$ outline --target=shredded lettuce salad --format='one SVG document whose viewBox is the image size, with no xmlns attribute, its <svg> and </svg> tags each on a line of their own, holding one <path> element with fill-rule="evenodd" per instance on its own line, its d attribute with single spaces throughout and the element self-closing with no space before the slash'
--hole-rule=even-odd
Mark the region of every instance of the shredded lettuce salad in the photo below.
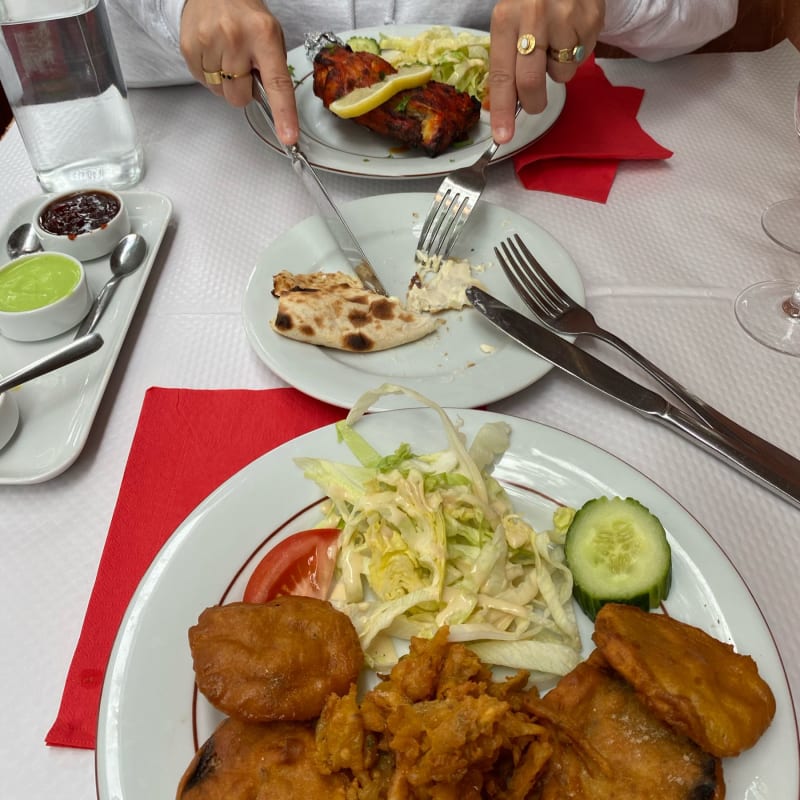
<svg viewBox="0 0 800 800">
<path fill-rule="evenodd" d="M 457 33 L 445 26 L 435 26 L 414 37 L 402 37 L 380 34 L 378 42 L 382 57 L 391 63 L 395 68 L 418 63 L 434 67 L 433 79 L 453 86 L 472 95 L 482 101 L 487 93 L 489 64 L 490 38 L 488 34 L 474 34 L 463 31 Z"/>
<path fill-rule="evenodd" d="M 563 541 L 575 510 L 564 508 L 555 511 L 552 530 L 536 531 L 516 513 L 506 492 L 490 473 L 494 462 L 510 445 L 510 427 L 501 421 L 484 424 L 468 448 L 464 435 L 439 406 L 407 388 L 386 384 L 362 396 L 336 430 L 359 464 L 349 464 L 314 458 L 295 459 L 306 477 L 316 482 L 326 494 L 321 525 L 341 528 L 336 579 L 330 601 L 352 619 L 370 666 L 379 671 L 390 668 L 397 660 L 393 639 L 409 640 L 412 636 L 432 637 L 439 627 L 449 625 L 451 640 L 465 642 L 487 663 L 549 675 L 563 675 L 574 667 L 580 658 L 580 640 L 572 603 L 572 577 L 564 562 Z M 416 453 L 403 443 L 391 454 L 380 454 L 355 429 L 356 422 L 382 395 L 403 393 L 438 412 L 449 446 L 436 453 Z"/>
</svg>

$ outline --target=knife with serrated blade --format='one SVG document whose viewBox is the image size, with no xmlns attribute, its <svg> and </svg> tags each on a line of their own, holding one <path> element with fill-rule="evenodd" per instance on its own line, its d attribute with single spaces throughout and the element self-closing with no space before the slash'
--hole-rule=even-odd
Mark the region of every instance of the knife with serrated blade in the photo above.
<svg viewBox="0 0 800 800">
<path fill-rule="evenodd" d="M 787 454 L 783 462 L 777 463 L 751 449 L 740 439 L 715 430 L 684 412 L 657 393 L 637 383 L 571 342 L 564 339 L 474 285 L 465 290 L 472 306 L 499 329 L 537 355 L 590 386 L 624 403 L 645 417 L 658 421 L 724 461 L 796 507 L 800 509 L 800 461 Z"/>
<path fill-rule="evenodd" d="M 253 82 L 253 96 L 278 143 L 290 159 L 293 168 L 317 206 L 321 216 L 353 270 L 367 289 L 383 295 L 388 294 L 346 221 L 328 193 L 314 169 L 298 146 L 282 144 L 277 134 L 271 109 L 266 92 L 258 72 L 254 70 L 252 74 Z"/>
</svg>

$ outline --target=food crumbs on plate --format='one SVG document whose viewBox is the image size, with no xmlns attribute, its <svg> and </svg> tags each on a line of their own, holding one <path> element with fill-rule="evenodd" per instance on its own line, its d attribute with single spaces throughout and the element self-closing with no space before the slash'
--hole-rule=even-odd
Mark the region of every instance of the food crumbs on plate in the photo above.
<svg viewBox="0 0 800 800">
<path fill-rule="evenodd" d="M 490 354 L 495 352 L 497 348 L 492 345 L 484 343 L 480 345 L 480 350 L 485 353 Z"/>
<path fill-rule="evenodd" d="M 440 255 L 430 256 L 420 251 L 416 253 L 418 267 L 411 279 L 406 299 L 406 308 L 418 313 L 426 311 L 435 313 L 446 310 L 458 310 L 470 305 L 466 295 L 466 288 L 471 285 L 476 285 L 484 289 L 473 273 L 485 270 L 485 265 L 473 265 L 465 259 L 443 259 Z"/>
</svg>

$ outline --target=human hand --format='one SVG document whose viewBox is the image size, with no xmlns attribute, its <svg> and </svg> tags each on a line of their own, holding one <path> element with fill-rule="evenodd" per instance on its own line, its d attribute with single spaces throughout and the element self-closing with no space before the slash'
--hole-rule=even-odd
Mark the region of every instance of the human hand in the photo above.
<svg viewBox="0 0 800 800">
<path fill-rule="evenodd" d="M 547 104 L 546 87 L 547 73 L 555 81 L 565 83 L 574 76 L 580 60 L 585 59 L 593 50 L 604 22 L 605 0 L 499 0 L 493 9 L 490 32 L 491 36 L 489 91 L 491 122 L 493 137 L 500 145 L 510 141 L 513 135 L 517 99 L 527 113 L 540 113 Z M 575 53 L 578 45 L 584 50 Z"/>
<path fill-rule="evenodd" d="M 181 51 L 192 75 L 213 93 L 224 98 L 233 106 L 244 107 L 252 98 L 252 70 L 258 68 L 272 109 L 279 139 L 286 144 L 297 143 L 299 128 L 293 82 L 288 70 L 283 32 L 279 22 L 259 0 L 186 0 L 181 18 L 180 39 Z"/>
</svg>

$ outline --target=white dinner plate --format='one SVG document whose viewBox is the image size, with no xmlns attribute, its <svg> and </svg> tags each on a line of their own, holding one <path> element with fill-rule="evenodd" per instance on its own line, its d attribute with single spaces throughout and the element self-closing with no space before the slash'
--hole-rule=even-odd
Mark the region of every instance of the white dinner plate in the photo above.
<svg viewBox="0 0 800 800">
<path fill-rule="evenodd" d="M 302 46 L 289 51 L 287 60 L 295 80 L 296 98 L 301 134 L 298 144 L 312 165 L 323 170 L 367 178 L 419 178 L 445 175 L 460 167 L 473 163 L 491 142 L 491 132 L 488 112 L 484 111 L 468 142 L 460 144 L 433 158 L 418 150 L 405 150 L 397 146 L 398 142 L 369 131 L 350 120 L 340 119 L 326 109 L 319 98 L 314 95 L 312 66 Z M 522 113 L 518 116 L 513 139 L 498 149 L 492 164 L 507 159 L 543 135 L 559 117 L 566 99 L 566 88 L 547 77 L 547 106 L 541 114 L 530 115 Z M 354 35 L 376 38 L 382 33 L 405 37 L 415 36 L 429 29 L 430 25 L 394 25 L 348 31 L 337 34 L 343 41 Z M 283 149 L 268 126 L 258 105 L 252 102 L 245 110 L 246 118 L 254 132 L 268 145 L 283 155 Z M 466 31 L 484 35 L 486 33 L 452 26 L 453 31 Z"/>
<path fill-rule="evenodd" d="M 278 300 L 271 294 L 274 274 L 285 268 L 296 273 L 343 270 L 350 271 L 321 218 L 311 216 L 272 242 L 259 258 L 246 288 L 243 306 L 244 325 L 251 345 L 267 366 L 282 379 L 303 392 L 334 405 L 349 408 L 361 394 L 383 382 L 403 383 L 443 406 L 478 407 L 508 396 L 539 380 L 552 366 L 498 331 L 471 308 L 443 313 L 447 323 L 422 340 L 396 348 L 372 353 L 354 353 L 304 344 L 278 334 L 269 327 L 277 312 Z M 493 247 L 517 232 L 549 272 L 577 302 L 584 302 L 583 282 L 570 255 L 549 233 L 531 221 L 511 211 L 483 201 L 477 205 L 452 254 L 486 268 L 476 276 L 491 293 L 524 313 L 526 309 L 507 279 L 493 253 Z M 433 196 L 427 193 L 403 193 L 364 198 L 342 206 L 342 212 L 389 293 L 403 298 L 415 268 L 414 256 L 419 234 Z M 380 410 L 412 405 L 408 398 L 386 397 L 377 406 Z"/>
<path fill-rule="evenodd" d="M 194 676 L 186 632 L 207 606 L 240 600 L 243 587 L 262 553 L 289 534 L 319 521 L 319 490 L 292 461 L 305 455 L 354 462 L 346 446 L 337 442 L 335 426 L 327 426 L 293 440 L 252 462 L 203 501 L 171 536 L 143 578 L 124 617 L 108 664 L 100 707 L 96 753 L 98 800 L 149 800 L 174 796 L 180 777 L 221 716 L 203 701 L 194 703 Z M 578 506 L 588 499 L 604 494 L 636 497 L 661 518 L 673 551 L 673 583 L 666 605 L 670 615 L 697 626 L 756 659 L 760 672 L 775 694 L 778 709 L 772 724 L 755 747 L 737 758 L 724 760 L 727 800 L 798 800 L 798 734 L 786 676 L 769 628 L 745 584 L 720 547 L 684 508 L 635 469 L 587 442 L 534 422 L 483 411 L 449 411 L 452 420 L 462 419 L 469 441 L 485 421 L 506 420 L 512 428 L 510 447 L 493 472 L 510 493 L 517 509 L 538 528 L 549 528 L 557 502 Z M 359 421 L 358 430 L 381 452 L 390 453 L 403 441 L 423 453 L 448 446 L 436 413 L 426 408 L 371 414 Z M 579 613 L 585 655 L 591 650 L 591 624 Z"/>
<path fill-rule="evenodd" d="M 145 260 L 139 268 L 119 284 L 112 301 L 96 328 L 105 341 L 100 350 L 85 358 L 27 383 L 14 390 L 20 412 L 19 427 L 8 445 L 0 451 L 0 484 L 30 484 L 46 481 L 60 474 L 75 462 L 83 448 L 172 214 L 172 203 L 166 196 L 154 192 L 122 191 L 129 213 L 132 230 L 144 236 L 148 246 Z M 75 328 L 63 334 L 45 341 L 19 342 L 0 337 L 0 374 L 8 374 L 68 343 L 75 335 Z M 16 208 L 0 230 L 0 241 L 5 242 L 11 230 L 21 223 L 31 220 L 33 212 L 46 196 L 42 195 L 29 199 Z M 111 276 L 108 256 L 83 263 L 90 287 L 95 295 Z"/>
</svg>

